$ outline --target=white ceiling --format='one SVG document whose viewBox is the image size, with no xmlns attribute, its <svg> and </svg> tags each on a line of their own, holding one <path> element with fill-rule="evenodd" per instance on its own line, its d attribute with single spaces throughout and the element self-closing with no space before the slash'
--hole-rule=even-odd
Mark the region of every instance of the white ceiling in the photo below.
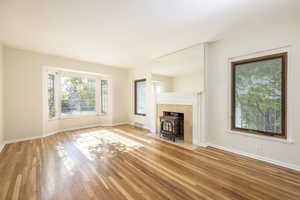
<svg viewBox="0 0 300 200">
<path fill-rule="evenodd" d="M 64 56 L 94 62 L 123 67 L 137 67 L 155 58 L 197 43 L 214 40 L 229 30 L 241 23 L 252 19 L 269 18 L 284 13 L 299 12 L 299 0 L 0 0 L 0 41 L 6 44 L 45 53 Z"/>
</svg>

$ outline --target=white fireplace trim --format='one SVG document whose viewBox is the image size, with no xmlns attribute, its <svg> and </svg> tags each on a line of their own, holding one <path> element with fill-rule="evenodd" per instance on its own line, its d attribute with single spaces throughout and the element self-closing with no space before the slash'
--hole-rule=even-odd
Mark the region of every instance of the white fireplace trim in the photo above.
<svg viewBox="0 0 300 200">
<path fill-rule="evenodd" d="M 193 135 L 192 139 L 192 143 L 196 145 L 203 146 L 207 146 L 205 141 L 205 137 L 203 128 L 201 126 L 201 113 L 202 111 L 201 106 L 202 92 L 195 92 L 191 93 L 163 93 L 157 96 L 156 101 L 156 106 L 159 104 L 165 104 L 186 105 L 192 105 L 193 119 L 193 131 L 192 135 Z"/>
</svg>

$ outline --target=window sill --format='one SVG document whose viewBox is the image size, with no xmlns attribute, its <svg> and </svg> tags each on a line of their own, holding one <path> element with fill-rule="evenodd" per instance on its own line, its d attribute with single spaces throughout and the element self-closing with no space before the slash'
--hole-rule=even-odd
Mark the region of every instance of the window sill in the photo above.
<svg viewBox="0 0 300 200">
<path fill-rule="evenodd" d="M 62 116 L 58 119 L 63 119 L 61 120 L 68 119 L 78 118 L 91 117 L 99 116 L 96 114 L 92 114 L 88 115 L 68 115 Z"/>
<path fill-rule="evenodd" d="M 57 117 L 53 118 L 48 118 L 48 121 L 55 121 L 59 119 L 60 118 Z"/>
<path fill-rule="evenodd" d="M 237 131 L 231 130 L 226 130 L 226 133 L 232 134 L 236 134 L 248 137 L 250 137 L 266 140 L 278 142 L 290 144 L 293 144 L 294 142 L 293 140 L 289 138 L 285 139 L 277 138 L 269 136 L 257 135 L 244 132 Z"/>
</svg>

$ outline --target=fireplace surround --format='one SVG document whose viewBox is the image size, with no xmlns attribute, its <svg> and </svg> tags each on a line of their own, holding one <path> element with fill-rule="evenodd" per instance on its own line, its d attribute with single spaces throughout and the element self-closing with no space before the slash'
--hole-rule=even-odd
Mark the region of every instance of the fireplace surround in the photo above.
<svg viewBox="0 0 300 200">
<path fill-rule="evenodd" d="M 156 111 L 154 116 L 156 116 L 156 131 L 153 132 L 159 135 L 160 131 L 160 117 L 164 115 L 164 112 L 173 112 L 184 113 L 184 142 L 187 143 L 203 146 L 206 146 L 204 128 L 203 117 L 204 113 L 202 108 L 201 110 L 202 101 L 202 97 L 201 92 L 186 93 L 181 93 L 175 92 L 177 93 L 162 93 L 156 97 L 155 102 L 156 100 Z"/>
</svg>

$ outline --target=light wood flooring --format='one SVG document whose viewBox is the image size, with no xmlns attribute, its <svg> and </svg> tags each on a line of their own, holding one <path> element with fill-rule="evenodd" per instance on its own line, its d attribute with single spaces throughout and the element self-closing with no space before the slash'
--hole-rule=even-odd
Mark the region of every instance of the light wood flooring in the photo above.
<svg viewBox="0 0 300 200">
<path fill-rule="evenodd" d="M 0 199 L 15 200 L 19 199 L 30 200 L 38 199 L 43 200 L 83 200 L 88 199 L 111 200 L 121 200 L 125 199 L 132 200 L 159 200 L 163 199 L 178 200 L 208 199 L 225 200 L 243 199 L 252 200 L 260 199 L 273 200 L 300 200 L 300 173 L 298 172 L 212 148 L 199 148 L 193 151 L 170 144 L 148 136 L 146 131 L 128 126 L 118 126 L 116 127 L 102 127 L 66 132 L 39 139 L 7 145 L 0 154 Z"/>
</svg>

